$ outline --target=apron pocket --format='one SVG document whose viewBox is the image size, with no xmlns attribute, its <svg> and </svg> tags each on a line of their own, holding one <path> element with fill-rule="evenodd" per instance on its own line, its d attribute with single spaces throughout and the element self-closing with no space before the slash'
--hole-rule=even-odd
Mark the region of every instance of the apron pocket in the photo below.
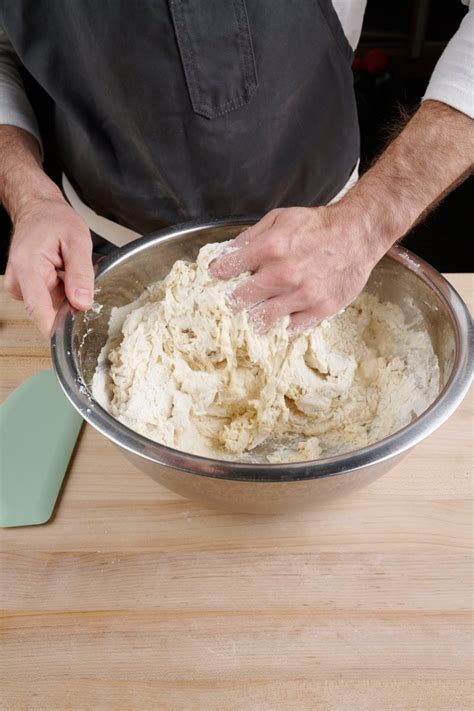
<svg viewBox="0 0 474 711">
<path fill-rule="evenodd" d="M 245 0 L 168 0 L 189 94 L 193 109 L 197 113 L 209 119 L 215 118 L 246 105 L 250 100 L 257 88 L 258 82 L 252 43 L 245 4 Z"/>
</svg>

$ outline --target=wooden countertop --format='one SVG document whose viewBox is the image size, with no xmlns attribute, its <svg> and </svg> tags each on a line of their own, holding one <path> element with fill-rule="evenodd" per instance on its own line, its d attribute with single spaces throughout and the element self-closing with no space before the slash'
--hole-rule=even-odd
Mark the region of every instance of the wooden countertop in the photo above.
<svg viewBox="0 0 474 711">
<path fill-rule="evenodd" d="M 313 512 L 276 517 L 224 514 L 184 500 L 135 470 L 107 440 L 86 426 L 82 432 L 56 516 L 48 525 L 0 531 L 2 627 L 0 662 L 2 709 L 143 709 L 230 710 L 323 709 L 346 710 L 471 709 L 470 681 L 472 658 L 470 619 L 473 589 L 472 560 L 472 397 L 468 397 L 450 420 L 387 475 L 364 490 Z M 21 304 L 0 295 L 1 399 L 26 378 L 50 365 L 48 349 L 26 318 Z M 448 277 L 466 299 L 472 299 L 473 279 L 469 274 Z"/>
</svg>

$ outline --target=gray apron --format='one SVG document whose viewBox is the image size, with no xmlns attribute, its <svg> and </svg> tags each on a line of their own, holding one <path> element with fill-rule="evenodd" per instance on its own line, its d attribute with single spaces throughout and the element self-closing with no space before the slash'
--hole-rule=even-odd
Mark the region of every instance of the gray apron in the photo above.
<svg viewBox="0 0 474 711">
<path fill-rule="evenodd" d="M 359 157 L 359 136 L 351 68 L 352 52 L 330 0 L 5 0 L 0 0 L 0 20 L 22 64 L 50 97 L 57 150 L 62 167 L 82 200 L 96 212 L 141 233 L 186 220 L 263 213 L 277 206 L 326 204 L 345 185 Z"/>
</svg>

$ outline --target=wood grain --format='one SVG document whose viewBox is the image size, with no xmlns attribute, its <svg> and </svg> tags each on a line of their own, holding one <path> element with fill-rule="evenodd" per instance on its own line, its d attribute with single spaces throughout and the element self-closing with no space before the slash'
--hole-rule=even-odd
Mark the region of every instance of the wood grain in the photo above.
<svg viewBox="0 0 474 711">
<path fill-rule="evenodd" d="M 452 418 L 390 473 L 366 489 L 316 511 L 276 517 L 225 514 L 185 500 L 168 491 L 132 468 L 112 445 L 89 427 L 84 427 L 56 515 L 49 525 L 0 531 L 0 602 L 2 607 L 0 657 L 1 709 L 234 709 L 238 710 L 317 709 L 352 710 L 472 709 L 472 449 L 473 397 L 469 396 Z M 47 347 L 25 317 L 21 304 L 0 294 L 0 391 L 2 399 L 27 377 L 50 365 Z M 455 275 L 450 280 L 466 299 L 472 298 L 472 276 Z"/>
</svg>

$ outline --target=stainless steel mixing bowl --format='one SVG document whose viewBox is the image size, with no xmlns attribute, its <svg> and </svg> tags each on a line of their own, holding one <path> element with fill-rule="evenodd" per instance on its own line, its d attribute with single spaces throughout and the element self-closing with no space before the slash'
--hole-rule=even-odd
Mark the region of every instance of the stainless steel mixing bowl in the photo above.
<svg viewBox="0 0 474 711">
<path fill-rule="evenodd" d="M 131 463 L 170 489 L 186 497 L 242 512 L 273 513 L 315 507 L 329 498 L 364 486 L 391 469 L 409 450 L 439 427 L 456 409 L 468 389 L 472 375 L 471 320 L 467 309 L 458 294 L 438 272 L 402 247 L 394 247 L 375 269 L 366 288 L 384 300 L 395 302 L 409 315 L 414 303 L 422 311 L 423 325 L 429 332 L 440 363 L 441 375 L 441 390 L 437 399 L 421 416 L 400 431 L 370 446 L 339 456 L 292 464 L 245 463 L 208 459 L 172 449 L 154 442 L 129 429 L 107 413 L 91 396 L 90 386 L 100 351 L 107 337 L 109 316 L 112 307 L 127 304 L 139 296 L 147 285 L 164 277 L 177 259 L 194 259 L 203 244 L 234 238 L 252 219 L 233 221 L 229 219 L 205 224 L 190 224 L 163 230 L 134 242 L 100 263 L 96 275 L 96 300 L 102 307 L 99 313 L 75 314 L 65 303 L 58 316 L 52 343 L 53 363 L 62 388 L 74 406 L 89 423 L 118 446 Z"/>
</svg>

